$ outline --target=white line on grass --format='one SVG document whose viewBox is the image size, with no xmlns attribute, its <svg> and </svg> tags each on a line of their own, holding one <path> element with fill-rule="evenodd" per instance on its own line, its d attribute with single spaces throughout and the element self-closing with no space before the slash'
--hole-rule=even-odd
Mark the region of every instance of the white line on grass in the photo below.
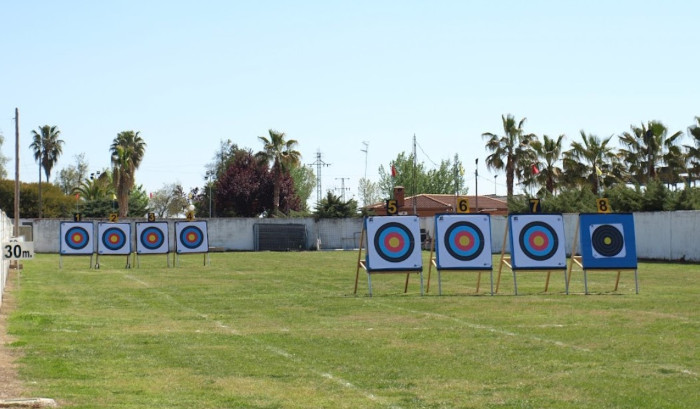
<svg viewBox="0 0 700 409">
<path fill-rule="evenodd" d="M 392 409 L 401 409 L 401 407 L 392 404 L 368 391 L 359 388 L 350 382 L 327 372 L 320 371 L 304 363 L 303 360 L 284 350 L 268 344 L 253 336 L 244 334 L 236 329 L 226 325 L 219 321 L 211 319 L 207 315 L 200 312 L 179 302 L 167 293 L 156 290 L 155 292 L 179 307 L 180 309 L 191 312 L 204 319 L 212 323 L 217 327 L 228 331 L 233 335 L 245 337 L 253 341 L 269 352 L 273 353 L 291 361 L 298 365 L 304 365 L 308 371 L 320 377 L 331 381 L 345 388 L 355 391 L 369 400 L 385 405 Z M 142 285 L 147 288 L 151 288 L 150 284 L 136 277 L 129 275 L 124 275 L 125 277 Z"/>
<path fill-rule="evenodd" d="M 564 343 L 560 341 L 552 340 L 539 337 L 520 334 L 510 331 L 480 324 L 470 322 L 451 316 L 438 313 L 414 310 L 409 309 L 385 303 L 377 302 L 377 304 L 385 305 L 395 309 L 408 312 L 412 314 L 421 314 L 432 317 L 453 321 L 472 329 L 484 330 L 493 333 L 518 338 L 522 338 L 555 345 L 560 347 L 573 349 L 578 351 L 591 352 L 589 349 Z"/>
</svg>

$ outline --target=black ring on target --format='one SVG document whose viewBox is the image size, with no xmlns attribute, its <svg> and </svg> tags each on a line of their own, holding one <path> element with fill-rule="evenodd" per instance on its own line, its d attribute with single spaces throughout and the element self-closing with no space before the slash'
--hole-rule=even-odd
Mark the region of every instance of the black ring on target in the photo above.
<svg viewBox="0 0 700 409">
<path fill-rule="evenodd" d="M 526 256 L 534 260 L 541 261 L 549 259 L 557 252 L 558 246 L 558 238 L 557 234 L 551 226 L 546 223 L 538 221 L 527 223 L 522 229 L 519 236 L 519 243 L 522 250 Z"/>
<path fill-rule="evenodd" d="M 89 235 L 86 229 L 77 226 L 75 227 L 70 227 L 65 234 L 65 241 L 68 247 L 74 250 L 78 250 L 82 249 L 86 247 L 89 241 Z"/>
<path fill-rule="evenodd" d="M 484 248 L 484 237 L 481 231 L 477 226 L 470 222 L 462 221 L 453 224 L 447 229 L 444 235 L 444 239 L 445 247 L 449 254 L 456 259 L 463 261 L 469 261 L 478 257 L 482 252 Z M 465 238 L 468 240 L 467 246 L 464 246 L 461 240 Z"/>
<path fill-rule="evenodd" d="M 155 250 L 161 247 L 164 243 L 165 237 L 161 229 L 154 227 L 148 227 L 143 230 L 140 236 L 140 241 L 144 248 L 151 250 Z"/>
<path fill-rule="evenodd" d="M 186 248 L 191 249 L 195 249 L 203 244 L 204 236 L 202 230 L 195 226 L 186 226 L 180 233 L 180 241 Z"/>
<path fill-rule="evenodd" d="M 374 246 L 379 256 L 383 259 L 390 262 L 400 262 L 409 258 L 413 252 L 415 244 L 413 235 L 409 229 L 402 224 L 395 222 L 389 222 L 378 228 L 374 238 Z"/>
<path fill-rule="evenodd" d="M 601 225 L 596 227 L 591 236 L 591 243 L 594 250 L 601 255 L 605 257 L 614 257 L 620 253 L 624 246 L 624 238 L 619 229 L 611 225 Z"/>
<path fill-rule="evenodd" d="M 127 239 L 125 233 L 119 228 L 112 227 L 105 230 L 102 235 L 102 242 L 106 249 L 112 251 L 116 251 L 120 249 L 126 245 Z"/>
</svg>

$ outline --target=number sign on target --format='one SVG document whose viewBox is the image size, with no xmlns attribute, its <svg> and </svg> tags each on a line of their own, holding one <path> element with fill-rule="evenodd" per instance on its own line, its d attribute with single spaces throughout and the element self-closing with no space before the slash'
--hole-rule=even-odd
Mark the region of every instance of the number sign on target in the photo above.
<svg viewBox="0 0 700 409">
<path fill-rule="evenodd" d="M 563 216 L 559 214 L 533 214 L 529 215 L 509 215 L 511 253 L 513 269 L 565 269 L 567 265 L 566 260 L 564 227 Z"/>
<path fill-rule="evenodd" d="M 402 271 L 417 271 L 422 270 L 422 263 L 419 220 L 417 216 L 377 216 L 365 218 L 365 229 L 367 233 L 367 243 L 366 266 L 368 271 L 387 270 Z"/>
<path fill-rule="evenodd" d="M 435 239 L 437 269 L 474 269 L 483 270 L 492 268 L 490 214 L 445 214 L 435 216 L 436 224 Z"/>
<path fill-rule="evenodd" d="M 581 214 L 579 218 L 582 262 L 584 269 L 615 269 L 619 268 L 630 269 L 637 269 L 637 262 L 634 223 L 633 214 Z"/>
</svg>

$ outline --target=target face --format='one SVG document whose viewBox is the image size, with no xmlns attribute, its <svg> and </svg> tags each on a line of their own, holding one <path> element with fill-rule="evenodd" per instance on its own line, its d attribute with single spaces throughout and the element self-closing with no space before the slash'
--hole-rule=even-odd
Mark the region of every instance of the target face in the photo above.
<svg viewBox="0 0 700 409">
<path fill-rule="evenodd" d="M 136 225 L 136 250 L 138 254 L 163 254 L 169 252 L 168 231 L 168 226 L 167 222 L 157 222 L 153 223 L 137 222 Z"/>
<path fill-rule="evenodd" d="M 490 219 L 490 215 L 451 214 L 435 215 L 436 259 L 438 269 L 490 269 L 492 265 Z"/>
<path fill-rule="evenodd" d="M 566 269 L 565 237 L 563 217 L 559 214 L 533 214 L 531 215 L 510 215 L 509 220 L 513 269 Z"/>
<path fill-rule="evenodd" d="M 418 218 L 414 216 L 388 216 L 384 217 L 371 217 L 364 220 L 368 237 L 367 262 L 367 270 L 420 270 L 422 266 L 422 260 L 420 252 L 420 231 Z"/>
<path fill-rule="evenodd" d="M 179 253 L 204 253 L 208 252 L 207 226 L 206 221 L 190 221 L 186 222 L 175 222 L 176 246 L 176 251 Z"/>
<path fill-rule="evenodd" d="M 78 254 L 92 254 L 94 250 L 94 247 L 92 239 L 94 226 L 91 222 L 61 222 L 60 227 L 60 253 L 65 255 Z"/>
<path fill-rule="evenodd" d="M 131 253 L 131 225 L 128 223 L 98 223 L 98 235 L 99 239 L 98 244 L 98 254 L 103 254 L 107 255 L 112 254 L 125 254 L 127 255 Z"/>
<path fill-rule="evenodd" d="M 583 214 L 579 216 L 582 263 L 585 269 L 637 268 L 636 249 L 634 238 L 634 222 L 632 214 Z"/>
</svg>

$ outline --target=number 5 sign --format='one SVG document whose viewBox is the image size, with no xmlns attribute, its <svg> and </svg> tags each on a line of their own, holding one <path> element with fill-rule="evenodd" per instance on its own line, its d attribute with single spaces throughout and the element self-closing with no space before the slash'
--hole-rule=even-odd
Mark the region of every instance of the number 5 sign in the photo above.
<svg viewBox="0 0 700 409">
<path fill-rule="evenodd" d="M 457 213 L 469 213 L 469 201 L 467 197 L 465 197 L 461 196 L 457 198 L 457 210 L 456 208 Z"/>
</svg>

